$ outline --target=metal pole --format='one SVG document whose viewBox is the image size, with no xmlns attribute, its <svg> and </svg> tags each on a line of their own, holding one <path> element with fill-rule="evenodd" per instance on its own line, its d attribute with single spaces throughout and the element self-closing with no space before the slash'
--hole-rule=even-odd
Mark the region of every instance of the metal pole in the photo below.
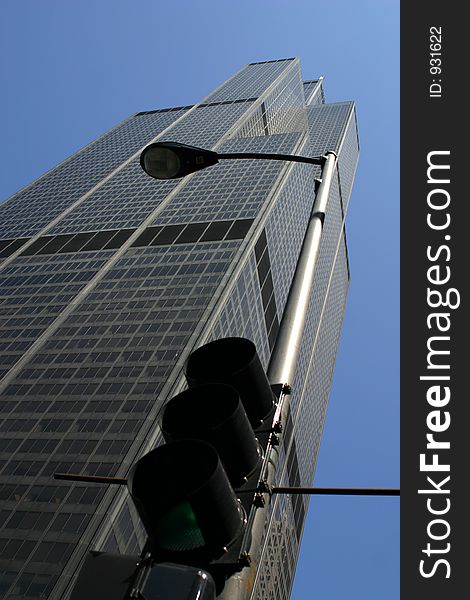
<svg viewBox="0 0 470 600">
<path fill-rule="evenodd" d="M 268 378 L 272 384 L 285 384 L 292 385 L 299 354 L 312 288 L 315 269 L 318 256 L 326 207 L 337 157 L 333 150 L 326 153 L 321 179 L 321 183 L 318 188 L 313 208 L 307 228 L 294 275 L 267 372 Z"/>
<path fill-rule="evenodd" d="M 326 207 L 337 158 L 336 153 L 330 150 L 325 156 L 320 183 L 317 192 L 292 282 L 273 351 L 267 372 L 269 381 L 273 384 L 292 385 L 299 355 L 302 336 L 307 314 L 321 238 Z M 229 578 L 218 600 L 249 600 L 251 596 L 261 556 L 261 547 L 269 509 L 269 495 L 266 493 L 266 505 L 256 509 L 252 523 L 249 553 L 251 565 Z M 268 447 L 264 476 L 269 489 L 274 487 L 276 470 L 279 459 L 279 453 L 275 444 Z M 289 402 L 289 395 L 282 392 L 275 420 L 285 421 Z"/>
</svg>

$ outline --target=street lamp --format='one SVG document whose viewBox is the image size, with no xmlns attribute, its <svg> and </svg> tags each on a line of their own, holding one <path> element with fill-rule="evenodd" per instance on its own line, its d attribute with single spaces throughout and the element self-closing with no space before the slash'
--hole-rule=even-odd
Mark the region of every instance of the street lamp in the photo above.
<svg viewBox="0 0 470 600">
<path fill-rule="evenodd" d="M 268 381 L 273 385 L 281 385 L 282 390 L 272 423 L 286 423 L 290 403 L 289 397 L 300 353 L 302 338 L 312 291 L 316 264 L 319 254 L 329 195 L 335 178 L 337 155 L 335 151 L 329 150 L 323 156 L 314 158 L 291 155 L 256 153 L 218 153 L 174 142 L 159 142 L 151 144 L 144 149 L 140 158 L 141 166 L 148 175 L 158 179 L 175 179 L 217 163 L 222 159 L 270 159 L 304 163 L 321 166 L 320 178 L 315 181 L 314 200 L 295 270 L 267 370 Z M 276 487 L 276 472 L 280 457 L 276 444 L 272 443 L 268 446 L 262 468 L 257 493 L 267 493 L 269 497 L 275 493 L 303 494 L 370 495 L 378 496 L 399 495 L 399 489 L 355 489 L 288 487 Z M 254 565 L 260 554 L 270 503 L 269 501 L 251 511 L 246 530 L 249 534 L 248 555 L 254 557 Z M 251 589 L 254 572 L 252 565 L 240 575 L 228 579 L 221 598 L 235 600 L 245 598 L 244 590 Z"/>
<path fill-rule="evenodd" d="M 252 357 L 245 366 L 245 359 L 252 356 L 246 346 L 247 340 L 235 342 L 230 338 L 213 342 L 191 354 L 193 367 L 187 371 L 188 381 L 200 385 L 173 398 L 167 403 L 162 424 L 168 443 L 147 453 L 134 466 L 129 478 L 105 477 L 77 474 L 55 473 L 56 479 L 109 484 L 128 485 L 139 513 L 149 534 L 151 551 L 139 563 L 131 595 L 140 594 L 153 573 L 167 565 L 181 568 L 171 580 L 172 587 L 176 577 L 190 582 L 199 598 L 215 599 L 214 586 L 202 587 L 210 578 L 204 569 L 219 575 L 223 591 L 217 594 L 219 599 L 238 600 L 246 598 L 252 588 L 266 527 L 272 494 L 399 496 L 398 488 L 321 488 L 276 486 L 276 470 L 280 460 L 279 437 L 288 417 L 291 388 L 297 366 L 327 209 L 329 195 L 336 177 L 337 155 L 332 149 L 319 157 L 258 153 L 219 153 L 175 142 L 157 142 L 147 146 L 141 153 L 140 164 L 148 175 L 157 179 L 176 179 L 218 163 L 220 159 L 264 159 L 288 161 L 321 166 L 321 173 L 314 185 L 314 199 L 299 255 L 265 378 L 268 392 L 260 415 L 241 417 L 236 389 L 250 390 L 248 406 L 254 408 L 252 400 L 264 398 L 250 380 L 247 385 L 246 376 L 254 368 Z M 254 432 L 268 435 L 260 470 L 255 471 L 260 460 Z M 243 360 L 232 372 L 227 367 L 235 358 L 234 348 L 240 346 Z M 253 489 L 244 488 L 244 483 L 254 471 L 258 486 Z M 89 571 L 97 561 L 89 559 L 80 581 L 89 581 Z M 259 430 L 255 424 L 269 416 L 270 429 Z M 272 415 L 272 392 L 275 388 L 278 401 Z M 83 595 L 74 595 L 72 600 L 89 599 L 87 587 Z M 228 557 L 227 552 L 234 552 L 236 570 Z M 248 510 L 242 510 L 243 502 L 238 496 L 245 497 Z M 166 489 L 162 487 L 161 479 L 172 482 Z M 110 567 L 121 575 L 114 561 Z M 155 592 L 164 591 L 160 583 Z M 235 395 L 229 404 L 231 390 Z M 222 353 L 223 346 L 231 352 Z"/>
<path fill-rule="evenodd" d="M 149 145 L 141 152 L 140 163 L 143 170 L 150 176 L 157 179 L 176 179 L 218 163 L 220 159 L 262 159 L 277 160 L 306 163 L 316 165 L 323 165 L 326 157 L 307 157 L 285 154 L 257 153 L 220 153 L 176 142 L 157 142 Z"/>
</svg>

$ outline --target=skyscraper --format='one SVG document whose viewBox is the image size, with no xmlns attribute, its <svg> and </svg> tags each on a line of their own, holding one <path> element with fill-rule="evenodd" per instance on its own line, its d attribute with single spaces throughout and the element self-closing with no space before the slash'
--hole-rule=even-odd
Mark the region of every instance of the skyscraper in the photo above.
<svg viewBox="0 0 470 600">
<path fill-rule="evenodd" d="M 157 419 L 166 400 L 184 388 L 183 366 L 190 351 L 211 339 L 238 335 L 253 340 L 265 366 L 273 348 L 314 197 L 315 183 L 321 167 L 270 160 L 230 160 L 180 180 L 156 181 L 147 177 L 139 165 L 140 152 L 150 141 L 171 140 L 227 152 L 266 152 L 317 156 L 331 149 L 339 154 L 326 214 L 307 321 L 281 451 L 278 481 L 290 486 L 311 483 L 324 420 L 349 281 L 344 219 L 359 155 L 354 103 L 325 104 L 321 79 L 303 82 L 298 58 L 249 64 L 196 105 L 137 113 L 0 205 L 0 286 L 1 368 L 0 474 L 2 518 L 0 522 L 0 593 L 7 598 L 61 598 L 69 591 L 84 555 L 91 548 L 137 555 L 146 537 L 126 488 L 54 481 L 54 471 L 125 476 L 135 459 L 162 441 Z M 274 496 L 264 541 L 262 565 L 255 578 L 253 598 L 289 598 L 309 497 Z"/>
</svg>

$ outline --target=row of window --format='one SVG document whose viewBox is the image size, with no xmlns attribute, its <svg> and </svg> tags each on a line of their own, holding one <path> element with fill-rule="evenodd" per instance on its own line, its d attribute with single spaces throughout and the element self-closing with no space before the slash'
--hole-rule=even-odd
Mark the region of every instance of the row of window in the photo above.
<svg viewBox="0 0 470 600">
<path fill-rule="evenodd" d="M 238 239 L 243 239 L 251 226 L 252 220 L 237 220 L 183 224 L 179 225 L 157 226 L 148 227 L 137 239 L 132 247 L 159 246 L 164 245 L 216 241 Z M 117 249 L 134 233 L 136 229 L 122 229 L 94 232 L 78 233 L 74 234 L 48 235 L 40 237 L 22 252 L 22 256 Z M 27 239 L 13 240 L 0 240 L 0 258 L 9 256 L 24 243 Z M 35 280 L 33 275 L 23 280 L 29 284 L 41 283 L 44 281 Z M 64 272 L 58 273 L 56 277 L 64 276 Z M 49 276 L 48 282 L 54 283 L 53 279 Z M 21 284 L 22 280 L 18 280 L 17 285 Z"/>
</svg>

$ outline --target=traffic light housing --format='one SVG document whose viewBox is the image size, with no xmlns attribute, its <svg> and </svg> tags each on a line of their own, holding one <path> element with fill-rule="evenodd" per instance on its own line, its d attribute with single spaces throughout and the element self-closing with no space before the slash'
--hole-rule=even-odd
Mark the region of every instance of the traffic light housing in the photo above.
<svg viewBox="0 0 470 600">
<path fill-rule="evenodd" d="M 269 433 L 264 423 L 273 416 L 276 399 L 252 342 L 242 338 L 224 338 L 202 346 L 191 354 L 186 365 L 186 376 L 190 388 L 169 400 L 163 412 L 161 427 L 166 443 L 143 456 L 134 466 L 128 479 L 129 490 L 149 537 L 148 548 L 155 560 L 196 566 L 208 570 L 215 578 L 220 589 L 224 578 L 243 567 L 242 554 L 249 547 L 250 533 L 246 528 L 247 516 L 252 508 Z"/>
<path fill-rule="evenodd" d="M 212 446 L 200 440 L 189 439 L 177 441 L 158 447 L 147 454 L 137 462 L 128 479 L 128 485 L 135 504 L 149 537 L 152 553 L 155 557 L 176 562 L 189 562 L 210 560 L 223 554 L 226 549 L 240 534 L 246 521 L 245 512 L 237 499 L 216 451 Z"/>
<path fill-rule="evenodd" d="M 87 554 L 70 596 L 70 600 L 129 600 L 133 598 L 147 599 L 168 598 L 175 600 L 215 600 L 216 592 L 215 584 L 209 573 L 197 568 L 169 563 L 156 563 L 148 557 L 143 559 L 136 556 L 122 555 L 92 551 Z"/>
<path fill-rule="evenodd" d="M 273 393 L 253 342 L 245 338 L 230 337 L 213 341 L 195 350 L 190 356 L 186 365 L 186 378 L 190 387 L 204 383 L 217 382 L 229 385 L 237 390 L 252 427 L 256 428 L 262 423 L 272 410 L 274 398 Z"/>
<path fill-rule="evenodd" d="M 261 452 L 237 390 L 224 384 L 216 383 L 207 383 L 188 389 L 170 400 L 165 408 L 161 425 L 164 438 L 168 442 L 175 440 L 196 438 L 205 441 L 213 446 L 216 450 L 232 485 L 238 486 L 243 484 L 259 463 Z"/>
</svg>

